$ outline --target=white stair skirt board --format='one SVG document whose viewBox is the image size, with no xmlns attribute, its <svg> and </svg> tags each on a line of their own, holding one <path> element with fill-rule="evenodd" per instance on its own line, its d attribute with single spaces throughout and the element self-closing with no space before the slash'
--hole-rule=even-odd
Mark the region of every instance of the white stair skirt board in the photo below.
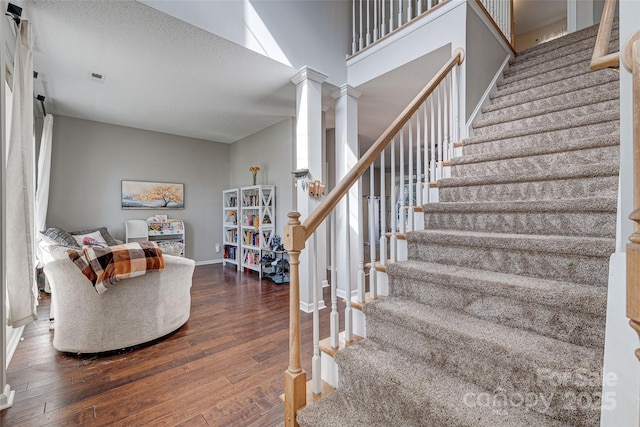
<svg viewBox="0 0 640 427">
<path fill-rule="evenodd" d="M 451 176 L 451 166 L 446 166 L 444 167 L 443 168 L 443 172 L 444 178 L 450 178 Z"/>
<path fill-rule="evenodd" d="M 6 348 L 6 352 L 7 356 L 6 361 L 6 366 L 7 368 L 22 337 L 24 330 L 25 326 L 22 326 L 18 328 L 11 328 L 11 335 L 8 340 Z"/>
<path fill-rule="evenodd" d="M 335 388 L 339 387 L 338 386 L 338 367 L 333 357 L 321 351 L 321 376 L 323 381 Z"/>
<path fill-rule="evenodd" d="M 378 270 L 376 279 L 378 295 L 383 296 L 389 296 L 388 276 L 386 272 L 379 272 Z"/>
<path fill-rule="evenodd" d="M 353 333 L 361 337 L 366 338 L 366 317 L 363 311 L 356 309 L 352 309 L 353 323 Z"/>
<path fill-rule="evenodd" d="M 407 241 L 403 239 L 399 239 L 397 242 L 397 260 L 400 261 L 404 261 L 408 260 L 408 248 Z"/>
<path fill-rule="evenodd" d="M 431 203 L 438 203 L 439 201 L 439 194 L 437 186 L 436 188 L 430 188 L 429 191 L 429 199 Z"/>
</svg>

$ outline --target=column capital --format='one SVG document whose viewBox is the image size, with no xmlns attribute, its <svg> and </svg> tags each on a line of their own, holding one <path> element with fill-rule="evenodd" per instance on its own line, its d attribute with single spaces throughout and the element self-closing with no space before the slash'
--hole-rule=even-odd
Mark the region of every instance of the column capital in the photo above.
<svg viewBox="0 0 640 427">
<path fill-rule="evenodd" d="M 328 76 L 307 66 L 303 66 L 295 76 L 290 79 L 296 86 L 306 80 L 310 80 L 322 84 L 328 77 Z"/>
<path fill-rule="evenodd" d="M 362 93 L 351 86 L 346 84 L 341 86 L 338 90 L 334 91 L 331 95 L 334 99 L 337 99 L 343 96 L 347 95 L 357 99 L 361 96 Z"/>
</svg>

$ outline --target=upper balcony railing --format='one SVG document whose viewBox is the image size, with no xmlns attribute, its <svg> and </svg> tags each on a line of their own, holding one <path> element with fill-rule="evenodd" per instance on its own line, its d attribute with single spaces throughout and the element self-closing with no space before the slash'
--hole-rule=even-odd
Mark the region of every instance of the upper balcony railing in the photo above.
<svg viewBox="0 0 640 427">
<path fill-rule="evenodd" d="M 400 29 L 411 22 L 425 15 L 434 11 L 438 8 L 456 0 L 352 0 L 352 56 L 392 33 Z M 510 45 L 514 46 L 513 19 L 513 0 L 469 0 L 475 1 L 479 4 L 496 27 L 502 34 Z"/>
</svg>

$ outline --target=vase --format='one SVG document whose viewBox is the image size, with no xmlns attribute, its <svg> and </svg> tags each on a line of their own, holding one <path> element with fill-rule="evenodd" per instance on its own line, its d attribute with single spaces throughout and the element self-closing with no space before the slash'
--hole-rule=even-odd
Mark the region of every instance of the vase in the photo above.
<svg viewBox="0 0 640 427">
<path fill-rule="evenodd" d="M 252 176 L 253 181 L 253 185 L 256 185 L 257 173 L 253 173 Z"/>
</svg>

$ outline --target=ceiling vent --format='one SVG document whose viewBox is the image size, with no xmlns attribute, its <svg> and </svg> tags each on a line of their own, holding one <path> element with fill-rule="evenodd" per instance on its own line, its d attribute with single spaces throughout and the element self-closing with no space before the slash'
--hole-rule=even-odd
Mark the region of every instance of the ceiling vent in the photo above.
<svg viewBox="0 0 640 427">
<path fill-rule="evenodd" d="M 104 83 L 104 80 L 105 78 L 103 74 L 96 73 L 94 72 L 90 72 L 89 74 L 90 80 L 91 80 L 98 83 Z"/>
</svg>

